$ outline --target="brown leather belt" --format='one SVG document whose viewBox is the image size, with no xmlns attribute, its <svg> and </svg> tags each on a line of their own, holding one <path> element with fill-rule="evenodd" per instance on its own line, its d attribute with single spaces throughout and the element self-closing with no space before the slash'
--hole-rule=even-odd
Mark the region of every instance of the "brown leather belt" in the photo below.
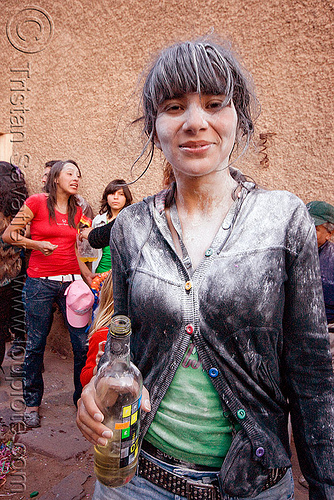
<svg viewBox="0 0 334 500">
<path fill-rule="evenodd" d="M 147 458 L 139 455 L 138 470 L 139 475 L 154 484 L 176 495 L 182 496 L 190 500 L 223 500 L 219 490 L 218 479 L 211 480 L 208 478 L 209 483 L 201 483 L 165 470 L 158 465 L 154 463 Z M 172 458 L 173 463 L 170 465 L 178 465 L 187 467 L 187 465 L 196 465 L 186 463 L 170 457 L 145 441 L 144 440 L 142 449 L 151 455 L 169 464 L 170 462 L 167 458 Z M 284 468 L 270 469 L 268 474 L 268 478 L 262 491 L 269 489 L 280 481 L 289 469 L 285 466 Z M 203 474 L 205 478 L 205 468 L 202 466 L 196 466 L 191 468 L 197 470 L 201 467 Z"/>
</svg>

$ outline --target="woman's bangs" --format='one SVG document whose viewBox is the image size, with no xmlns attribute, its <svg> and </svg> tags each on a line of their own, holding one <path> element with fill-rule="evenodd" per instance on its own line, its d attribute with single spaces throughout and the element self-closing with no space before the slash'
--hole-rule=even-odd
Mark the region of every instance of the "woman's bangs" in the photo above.
<svg viewBox="0 0 334 500">
<path fill-rule="evenodd" d="M 229 99 L 232 98 L 233 91 L 231 84 L 231 75 L 225 61 L 223 67 L 216 53 L 209 54 L 202 45 L 194 45 L 184 52 L 184 47 L 180 47 L 172 54 L 168 54 L 168 57 L 161 59 L 157 73 L 158 81 L 156 96 L 156 107 L 166 100 L 190 93 L 197 93 L 217 95 L 226 95 Z"/>
</svg>

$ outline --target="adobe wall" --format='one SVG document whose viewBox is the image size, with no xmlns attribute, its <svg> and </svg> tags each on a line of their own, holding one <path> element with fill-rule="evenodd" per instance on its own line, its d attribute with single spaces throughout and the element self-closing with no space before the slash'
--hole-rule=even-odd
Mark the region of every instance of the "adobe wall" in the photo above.
<svg viewBox="0 0 334 500">
<path fill-rule="evenodd" d="M 274 134 L 268 144 L 269 168 L 262 169 L 260 163 L 264 155 L 254 153 L 237 164 L 264 185 L 291 190 L 305 201 L 320 197 L 334 203 L 332 130 L 333 112 L 331 61 L 333 57 L 332 43 L 333 7 L 329 0 L 269 0 L 262 2 L 255 0 L 108 0 L 77 0 L 70 2 L 63 0 L 38 0 L 33 3 L 35 10 L 23 10 L 28 3 L 17 0 L 2 0 L 1 5 L 1 22 L 0 41 L 2 68 L 0 76 L 1 101 L 0 108 L 0 132 L 15 132 L 13 147 L 13 160 L 23 165 L 31 191 L 39 190 L 42 165 L 44 160 L 74 158 L 83 169 L 82 193 L 97 208 L 102 189 L 111 178 L 120 177 L 131 180 L 130 167 L 142 147 L 138 130 L 128 125 L 136 115 L 137 98 L 134 94 L 140 73 L 153 53 L 171 42 L 207 33 L 213 28 L 216 33 L 231 40 L 253 77 L 263 112 L 257 122 L 256 141 L 262 133 Z M 161 180 L 160 166 L 161 158 L 157 155 L 155 165 L 132 189 L 137 200 L 159 189 Z M 23 101 L 24 107 L 10 103 Z"/>
<path fill-rule="evenodd" d="M 140 130 L 128 124 L 137 116 L 137 94 L 138 76 L 153 53 L 171 42 L 194 37 L 212 31 L 231 41 L 252 74 L 262 110 L 256 126 L 255 143 L 257 147 L 236 165 L 266 187 L 291 190 L 307 202 L 313 199 L 323 199 L 334 204 L 334 179 L 332 137 L 333 111 L 331 63 L 333 59 L 332 41 L 333 6 L 330 0 L 211 0 L 78 0 L 35 0 L 33 9 L 26 7 L 31 4 L 20 0 L 2 0 L 0 42 L 2 69 L 0 73 L 0 132 L 11 135 L 12 160 L 24 169 L 31 192 L 39 191 L 42 167 L 45 160 L 73 158 L 78 162 L 83 172 L 81 192 L 96 209 L 104 186 L 112 179 L 122 177 L 129 181 L 133 179 L 129 169 L 141 149 Z M 162 157 L 157 153 L 154 163 L 144 177 L 131 188 L 136 201 L 160 189 Z M 261 151 L 260 134 L 267 134 L 267 158 Z"/>
</svg>

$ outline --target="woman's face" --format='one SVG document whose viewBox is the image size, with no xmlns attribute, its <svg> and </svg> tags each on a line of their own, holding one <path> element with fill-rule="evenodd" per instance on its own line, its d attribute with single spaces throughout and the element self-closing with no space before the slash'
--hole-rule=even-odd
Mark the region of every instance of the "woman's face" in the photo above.
<svg viewBox="0 0 334 500">
<path fill-rule="evenodd" d="M 112 213 L 116 213 L 120 211 L 124 207 L 126 202 L 126 198 L 122 188 L 107 196 L 107 202 L 112 212 Z"/>
<path fill-rule="evenodd" d="M 71 163 L 66 163 L 62 169 L 56 182 L 57 186 L 57 191 L 61 191 L 67 194 L 72 195 L 76 194 L 78 190 L 79 186 L 80 177 L 81 177 L 80 173 L 78 169 L 75 165 Z"/>
<path fill-rule="evenodd" d="M 189 93 L 163 102 L 159 107 L 155 125 L 156 129 L 155 142 L 156 146 L 162 150 L 167 160 L 171 163 L 176 177 L 178 173 L 190 176 L 202 176 L 227 167 L 232 149 L 235 141 L 237 126 L 237 116 L 233 102 L 223 106 L 225 95 L 200 95 L 196 93 Z"/>
</svg>

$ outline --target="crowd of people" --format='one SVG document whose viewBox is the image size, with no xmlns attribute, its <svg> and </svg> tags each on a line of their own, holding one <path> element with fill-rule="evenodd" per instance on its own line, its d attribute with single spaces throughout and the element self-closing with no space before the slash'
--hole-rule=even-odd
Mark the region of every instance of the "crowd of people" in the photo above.
<svg viewBox="0 0 334 500">
<path fill-rule="evenodd" d="M 311 500 L 328 500 L 334 498 L 334 380 L 328 331 L 334 324 L 334 245 L 330 240 L 334 233 L 334 207 L 322 201 L 306 205 L 290 192 L 264 190 L 235 167 L 247 149 L 254 131 L 254 94 L 245 70 L 227 45 L 207 38 L 168 46 L 153 61 L 145 78 L 141 100 L 143 131 L 148 138 L 142 153 L 152 159 L 155 149 L 161 150 L 169 167 L 165 190 L 134 205 L 127 183 L 120 179 L 110 182 L 103 192 L 100 211 L 89 228 L 78 227 L 85 222 L 77 196 L 82 173 L 75 161 L 56 161 L 49 170 L 43 193 L 23 198 L 15 218 L 6 221 L 0 244 L 10 247 L 13 258 L 23 249 L 31 251 L 23 293 L 27 328 L 27 338 L 23 383 L 26 405 L 25 422 L 32 427 L 40 426 L 39 408 L 43 394 L 42 364 L 46 338 L 49 333 L 53 303 L 57 301 L 70 333 L 74 356 L 74 403 L 78 405 L 77 424 L 84 436 L 94 444 L 105 445 L 112 436 L 97 405 L 94 378 L 100 358 L 107 359 L 109 321 L 113 314 L 129 316 L 132 324 L 131 354 L 144 379 L 140 441 L 141 447 L 137 475 L 122 488 L 110 489 L 97 480 L 93 500 L 232 499 L 281 500 L 293 498 L 294 488 L 291 470 L 288 424 L 290 415 L 296 448 Z M 79 241 L 85 239 L 101 251 L 93 268 L 81 260 L 76 248 L 79 229 Z M 90 325 L 94 299 L 89 291 L 96 274 L 107 272 L 99 297 L 100 302 Z"/>
<path fill-rule="evenodd" d="M 39 410 L 44 392 L 43 375 L 44 365 L 43 360 L 47 337 L 50 331 L 55 304 L 59 307 L 70 335 L 74 360 L 74 388 L 73 401 L 76 405 L 82 390 L 80 375 L 86 361 L 88 337 L 87 326 L 91 324 L 94 296 L 90 287 L 96 274 L 78 252 L 77 241 L 83 238 L 84 228 L 91 224 L 93 216 L 91 207 L 84 198 L 78 195 L 81 173 L 78 164 L 72 160 L 65 161 L 50 161 L 45 164 L 42 180 L 42 192 L 28 197 L 24 176 L 17 167 L 5 162 L 1 163 L 1 187 L 3 192 L 1 212 L 1 249 L 3 266 L 1 270 L 1 309 L 3 321 L 1 327 L 1 362 L 5 351 L 5 342 L 14 336 L 13 345 L 9 351 L 9 355 L 15 355 L 13 348 L 18 348 L 19 338 L 25 353 L 22 373 L 23 377 L 23 391 L 26 408 L 24 415 L 24 421 L 28 428 L 40 427 Z M 110 221 L 105 217 L 104 221 L 108 234 L 116 216 L 121 209 L 132 202 L 132 196 L 124 180 L 117 180 L 108 184 L 101 201 L 101 213 L 110 212 Z M 29 253 L 28 265 L 21 301 L 15 301 L 24 305 L 24 322 L 27 332 L 26 342 L 21 330 L 17 335 L 11 321 L 16 315 L 11 313 L 13 306 L 12 279 L 21 273 L 24 251 Z M 98 274 L 111 268 L 109 246 L 105 243 L 102 250 L 101 267 L 96 270 Z M 13 192 L 20 194 L 20 199 L 13 200 Z"/>
</svg>

